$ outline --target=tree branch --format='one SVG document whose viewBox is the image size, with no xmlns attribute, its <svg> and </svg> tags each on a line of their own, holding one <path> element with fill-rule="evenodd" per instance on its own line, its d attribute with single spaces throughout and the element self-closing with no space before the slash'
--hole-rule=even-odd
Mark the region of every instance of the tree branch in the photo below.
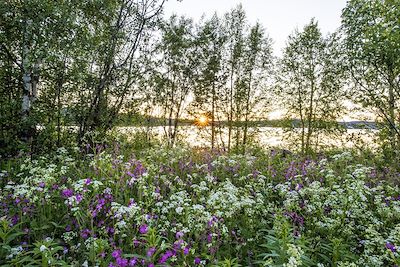
<svg viewBox="0 0 400 267">
<path fill-rule="evenodd" d="M 2 43 L 1 46 L 2 50 L 4 50 L 5 54 L 19 67 L 21 71 L 23 71 L 23 67 L 21 63 L 19 63 L 14 55 L 8 50 L 6 46 Z"/>
</svg>

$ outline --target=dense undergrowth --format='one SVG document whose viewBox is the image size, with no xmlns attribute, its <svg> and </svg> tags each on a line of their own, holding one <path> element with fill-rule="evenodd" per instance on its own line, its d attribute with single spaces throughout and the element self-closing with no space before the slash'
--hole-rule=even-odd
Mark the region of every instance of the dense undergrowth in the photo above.
<svg viewBox="0 0 400 267">
<path fill-rule="evenodd" d="M 156 147 L 133 151 L 116 145 L 111 148 L 98 147 L 90 154 L 59 148 L 57 153 L 31 159 L 23 156 L 2 163 L 0 177 L 1 190 L 0 199 L 0 262 L 7 266 L 261 266 L 400 266 L 400 205 L 399 174 L 376 160 L 368 160 L 350 152 L 305 157 L 276 150 L 269 151 L 253 150 L 244 155 L 228 154 L 224 152 L 179 147 L 172 149 Z"/>
</svg>

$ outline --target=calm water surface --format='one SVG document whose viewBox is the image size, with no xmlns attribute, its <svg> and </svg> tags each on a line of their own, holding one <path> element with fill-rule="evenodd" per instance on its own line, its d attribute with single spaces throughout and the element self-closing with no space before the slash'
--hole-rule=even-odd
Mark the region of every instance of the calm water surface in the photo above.
<svg viewBox="0 0 400 267">
<path fill-rule="evenodd" d="M 317 137 L 320 145 L 325 146 L 344 148 L 352 148 L 368 146 L 372 148 L 376 147 L 375 141 L 377 130 L 365 129 L 347 129 L 345 132 L 333 134 L 321 134 Z M 282 128 L 272 127 L 253 127 L 249 129 L 249 139 L 257 143 L 262 146 L 269 147 L 277 147 L 290 149 L 296 141 L 290 136 L 293 136 L 293 132 L 291 134 Z M 211 138 L 211 127 L 183 126 L 179 128 L 178 136 L 179 140 L 193 146 L 210 146 Z M 133 134 L 139 131 L 147 131 L 156 137 L 162 139 L 165 134 L 165 130 L 163 126 L 158 126 L 149 128 L 141 127 L 119 127 L 118 130 L 123 133 L 128 134 Z M 228 129 L 224 129 L 216 134 L 216 142 L 219 146 L 228 141 Z M 236 143 L 236 135 L 233 133 L 233 142 Z"/>
</svg>

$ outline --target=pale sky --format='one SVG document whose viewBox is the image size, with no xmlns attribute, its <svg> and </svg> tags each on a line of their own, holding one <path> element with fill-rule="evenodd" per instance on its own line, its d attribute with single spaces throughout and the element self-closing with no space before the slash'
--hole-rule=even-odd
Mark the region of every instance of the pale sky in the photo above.
<svg viewBox="0 0 400 267">
<path fill-rule="evenodd" d="M 169 16 L 174 13 L 190 17 L 197 21 L 201 18 L 202 14 L 206 14 L 206 17 L 210 17 L 216 10 L 219 16 L 230 10 L 241 2 L 247 14 L 248 21 L 253 24 L 258 21 L 265 27 L 267 32 L 274 42 L 274 55 L 281 55 L 281 50 L 285 45 L 288 35 L 292 33 L 296 27 L 300 29 L 306 24 L 310 22 L 311 18 L 315 17 L 323 34 L 335 31 L 340 25 L 340 20 L 341 10 L 346 6 L 346 0 L 183 0 L 181 3 L 176 0 L 168 0 L 165 5 L 165 15 Z"/>
</svg>

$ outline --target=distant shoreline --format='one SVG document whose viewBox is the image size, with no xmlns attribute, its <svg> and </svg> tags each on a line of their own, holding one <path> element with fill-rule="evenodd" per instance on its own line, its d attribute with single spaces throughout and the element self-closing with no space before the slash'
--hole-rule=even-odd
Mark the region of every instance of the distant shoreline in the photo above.
<svg viewBox="0 0 400 267">
<path fill-rule="evenodd" d="M 288 128 L 301 128 L 299 120 L 286 121 L 282 120 L 268 120 L 264 121 L 248 121 L 248 127 L 265 127 Z M 121 121 L 115 125 L 118 127 L 155 127 L 168 126 L 168 124 L 159 119 L 153 119 L 131 122 Z M 371 121 L 350 121 L 348 122 L 334 122 L 338 125 L 346 129 L 366 129 L 377 130 L 381 128 L 378 123 Z M 179 126 L 196 126 L 196 120 L 189 120 L 185 119 L 179 121 Z M 228 126 L 228 121 L 217 121 L 215 125 L 222 126 Z M 235 127 L 239 127 L 244 126 L 244 122 L 234 122 L 232 125 Z M 171 124 L 174 125 L 174 119 Z M 207 127 L 211 125 L 207 125 Z"/>
</svg>

